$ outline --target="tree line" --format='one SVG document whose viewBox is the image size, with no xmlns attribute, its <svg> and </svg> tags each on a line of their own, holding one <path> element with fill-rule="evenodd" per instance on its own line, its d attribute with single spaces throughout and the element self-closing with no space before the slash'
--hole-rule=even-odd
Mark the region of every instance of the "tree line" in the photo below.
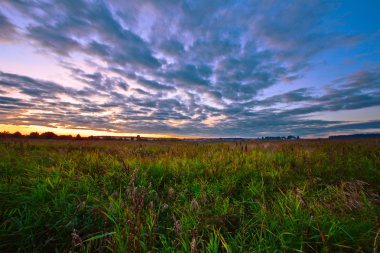
<svg viewBox="0 0 380 253">
<path fill-rule="evenodd" d="M 4 132 L 0 132 L 0 138 L 12 137 L 15 138 L 20 138 L 47 139 L 85 139 L 90 137 L 81 137 L 80 134 L 75 135 L 77 136 L 69 135 L 57 135 L 56 133 L 49 131 L 41 133 L 37 132 L 32 132 L 28 134 L 25 134 L 25 135 L 18 131 L 11 133 L 7 131 L 2 131 Z"/>
<path fill-rule="evenodd" d="M 92 140 L 126 140 L 137 141 L 144 140 L 140 136 L 140 135 L 129 137 L 122 137 L 102 136 L 94 136 L 84 137 L 79 134 L 75 135 L 57 135 L 56 133 L 49 131 L 41 133 L 37 132 L 32 132 L 28 134 L 22 134 L 21 132 L 17 131 L 13 133 L 12 133 L 8 131 L 3 131 L 1 132 L 0 133 L 0 138 L 20 138 L 41 139 L 57 139 L 78 140 L 85 140 L 83 139 Z"/>
</svg>

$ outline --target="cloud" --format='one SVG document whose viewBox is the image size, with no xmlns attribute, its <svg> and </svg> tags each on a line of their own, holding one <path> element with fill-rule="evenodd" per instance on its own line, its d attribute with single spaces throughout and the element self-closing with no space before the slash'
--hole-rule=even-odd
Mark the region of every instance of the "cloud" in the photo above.
<svg viewBox="0 0 380 253">
<path fill-rule="evenodd" d="M 353 35 L 335 30 L 326 25 L 328 14 L 336 8 L 334 4 L 322 1 L 295 1 L 291 3 L 282 1 L 172 1 L 168 0 L 124 1 L 89 1 L 79 0 L 74 2 L 68 1 L 6 1 L 3 6 L 16 13 L 17 18 L 12 19 L 0 14 L 1 41 L 16 34 L 15 24 L 19 22 L 17 32 L 23 42 L 31 43 L 41 53 L 48 57 L 52 57 L 80 84 L 80 88 L 70 88 L 65 84 L 18 75 L 4 71 L 0 72 L 1 110 L 13 116 L 0 120 L 5 123 L 56 125 L 102 129 L 124 132 L 136 131 L 202 135 L 241 136 L 265 135 L 269 132 L 283 134 L 311 134 L 336 129 L 359 129 L 357 122 L 336 122 L 309 119 L 310 114 L 322 112 L 357 109 L 380 105 L 380 82 L 379 69 L 365 67 L 331 82 L 317 91 L 309 87 L 286 87 L 286 91 L 279 88 L 272 96 L 260 97 L 269 88 L 286 85 L 299 79 L 312 68 L 314 57 L 352 39 Z M 367 127 L 376 127 L 376 123 L 371 122 Z M 14 93 L 20 94 L 18 98 L 11 98 Z"/>
<path fill-rule="evenodd" d="M 269 98 L 262 102 L 256 102 L 257 107 L 266 105 L 268 109 L 257 110 L 249 112 L 244 103 L 230 107 L 224 110 L 218 110 L 200 105 L 195 102 L 190 108 L 179 99 L 139 99 L 132 97 L 119 97 L 114 94 L 105 103 L 95 104 L 88 97 L 88 93 L 65 88 L 55 83 L 7 73 L 0 73 L 0 86 L 5 94 L 0 97 L 1 104 L 0 109 L 8 111 L 8 117 L 2 119 L 0 123 L 15 124 L 28 124 L 50 126 L 69 126 L 73 128 L 84 127 L 101 130 L 110 129 L 117 131 L 142 131 L 146 133 L 152 133 L 156 132 L 167 133 L 203 135 L 212 135 L 216 134 L 224 136 L 255 136 L 266 135 L 271 132 L 282 134 L 303 134 L 330 133 L 338 131 L 357 130 L 380 127 L 378 121 L 364 122 L 327 121 L 307 119 L 306 115 L 331 109 L 335 103 L 340 104 L 346 100 L 346 95 L 326 90 L 326 94 L 320 97 L 312 96 L 307 89 L 299 89 Z M 274 110 L 270 108 L 277 103 L 295 103 L 315 101 L 311 106 L 285 110 Z M 16 89 L 26 96 L 22 98 L 12 98 L 5 91 L 10 88 Z M 62 93 L 80 102 L 79 104 L 57 101 Z M 356 107 L 364 108 L 378 103 L 379 99 L 372 98 L 372 103 L 360 103 Z M 356 97 L 363 91 L 357 88 L 356 93 L 351 90 L 350 94 Z M 210 125 L 203 122 L 211 122 L 213 118 L 221 118 Z M 171 124 L 169 120 L 177 120 L 177 126 Z M 126 124 L 112 124 L 117 120 L 124 122 Z M 344 80 L 352 80 L 353 75 Z M 374 95 L 379 96 L 379 92 L 370 94 Z M 345 82 L 342 86 L 348 86 Z M 273 103 L 268 103 L 271 99 Z M 89 75 L 95 77 L 98 75 Z M 362 99 L 358 101 L 367 101 Z"/>
<path fill-rule="evenodd" d="M 166 85 L 156 81 L 152 80 L 147 80 L 143 78 L 138 78 L 137 80 L 139 84 L 143 85 L 142 86 L 152 90 L 175 90 L 175 88 L 171 86 Z"/>
<path fill-rule="evenodd" d="M 0 41 L 9 42 L 13 40 L 14 40 L 17 35 L 17 31 L 15 26 L 9 21 L 9 19 L 0 12 L 0 32 L 1 30 L 0 37 Z"/>
</svg>

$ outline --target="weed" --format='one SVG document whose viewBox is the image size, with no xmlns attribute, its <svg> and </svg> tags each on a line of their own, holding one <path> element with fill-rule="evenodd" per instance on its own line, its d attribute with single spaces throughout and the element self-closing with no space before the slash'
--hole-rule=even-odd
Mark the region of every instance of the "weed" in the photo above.
<svg viewBox="0 0 380 253">
<path fill-rule="evenodd" d="M 377 218 L 380 214 L 379 188 L 380 174 L 380 144 L 379 140 L 363 141 L 329 140 L 319 141 L 253 141 L 237 143 L 140 142 L 88 141 L 75 142 L 67 141 L 22 140 L 17 142 L 0 142 L 0 252 L 236 252 L 377 252 L 379 247 L 379 227 Z"/>
</svg>

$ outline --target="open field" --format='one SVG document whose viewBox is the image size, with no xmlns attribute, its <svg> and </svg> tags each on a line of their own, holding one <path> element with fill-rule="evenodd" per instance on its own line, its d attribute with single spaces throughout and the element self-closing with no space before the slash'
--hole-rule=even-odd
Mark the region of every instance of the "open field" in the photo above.
<svg viewBox="0 0 380 253">
<path fill-rule="evenodd" d="M 380 199 L 380 140 L 364 140 L 266 141 L 210 143 L 162 142 L 79 141 L 34 140 L 1 140 L 0 146 L 0 252 L 174 252 L 375 252 L 380 242 L 379 233 Z"/>
</svg>

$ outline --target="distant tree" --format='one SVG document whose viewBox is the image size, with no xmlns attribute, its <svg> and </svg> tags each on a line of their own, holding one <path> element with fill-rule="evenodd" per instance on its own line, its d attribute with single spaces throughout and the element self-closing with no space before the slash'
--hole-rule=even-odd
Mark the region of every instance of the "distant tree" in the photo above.
<svg viewBox="0 0 380 253">
<path fill-rule="evenodd" d="M 40 136 L 38 132 L 31 132 L 29 135 L 30 138 L 38 138 Z"/>
<path fill-rule="evenodd" d="M 140 135 L 137 135 L 136 137 L 137 141 L 141 140 L 141 139 Z"/>
<path fill-rule="evenodd" d="M 13 136 L 17 138 L 19 138 L 23 136 L 18 130 L 17 132 L 13 133 Z"/>
<path fill-rule="evenodd" d="M 75 138 L 75 139 L 80 140 L 83 138 L 79 135 L 81 134 L 77 134 Z"/>
<path fill-rule="evenodd" d="M 53 132 L 45 132 L 40 135 L 43 139 L 44 138 L 50 139 L 57 138 L 57 135 Z"/>
<path fill-rule="evenodd" d="M 3 138 L 11 136 L 10 132 L 6 131 L 4 131 L 0 133 L 0 137 L 5 137 Z"/>
<path fill-rule="evenodd" d="M 59 135 L 58 138 L 61 139 L 72 139 L 72 135 Z"/>
</svg>

